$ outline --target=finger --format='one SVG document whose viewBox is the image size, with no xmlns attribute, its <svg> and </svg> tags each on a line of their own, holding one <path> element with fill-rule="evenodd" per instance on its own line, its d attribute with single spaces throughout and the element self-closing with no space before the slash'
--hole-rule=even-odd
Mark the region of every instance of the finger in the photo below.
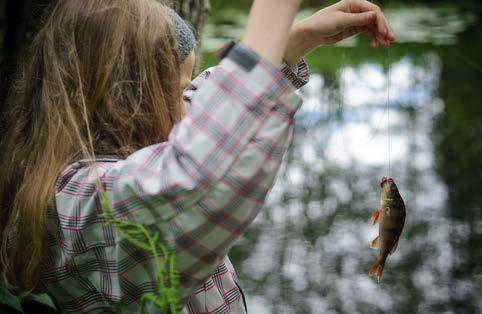
<svg viewBox="0 0 482 314">
<path fill-rule="evenodd" d="M 339 36 L 335 36 L 337 37 L 335 42 L 357 34 L 363 34 L 369 37 L 370 39 L 370 43 L 371 47 L 375 48 L 377 47 L 379 42 L 376 37 L 376 32 L 373 30 L 368 26 L 357 26 L 359 27 L 354 27 L 346 30 L 338 35 L 341 35 Z"/>
<path fill-rule="evenodd" d="M 388 30 L 388 32 L 387 39 L 392 42 L 395 41 L 395 33 L 394 33 L 392 28 L 386 17 L 383 18 L 385 18 L 385 22 L 387 26 Z"/>
<path fill-rule="evenodd" d="M 370 44 L 372 48 L 374 48 L 378 47 L 378 44 L 380 44 L 384 47 L 386 48 L 389 47 L 390 43 L 391 42 L 385 41 L 379 41 L 376 36 L 376 34 L 373 30 L 366 26 L 362 27 L 360 27 L 360 28 L 357 32 L 357 33 L 361 33 L 369 37 L 370 39 Z"/>
<path fill-rule="evenodd" d="M 386 16 L 380 10 L 380 15 L 377 15 L 377 21 L 380 20 L 382 25 L 385 30 L 384 37 L 389 41 L 393 42 L 395 39 L 395 35 Z"/>
<path fill-rule="evenodd" d="M 388 47 L 390 45 L 390 41 L 386 39 L 383 35 L 379 33 L 378 28 L 374 25 L 368 25 L 367 27 L 372 31 L 374 36 L 379 43 L 384 47 Z"/>
<path fill-rule="evenodd" d="M 376 37 L 374 32 L 368 27 L 366 26 L 362 26 L 364 27 L 359 27 L 360 29 L 359 28 L 359 33 L 362 33 L 366 35 L 371 38 L 375 38 Z"/>
<path fill-rule="evenodd" d="M 392 29 L 391 28 L 389 23 L 386 17 L 380 9 L 380 12 L 377 12 L 377 20 L 378 24 L 377 25 L 380 32 L 387 41 L 392 42 L 395 40 L 395 35 Z M 381 27 L 381 32 L 380 30 Z"/>
<path fill-rule="evenodd" d="M 362 27 L 354 27 L 347 29 L 341 33 L 341 40 L 346 38 L 351 37 L 360 33 L 363 33 L 363 31 Z"/>
<path fill-rule="evenodd" d="M 351 36 L 358 34 L 363 34 L 369 37 L 370 38 L 375 38 L 376 40 L 374 32 L 368 27 L 366 26 L 360 26 L 358 27 L 352 28 L 346 31 L 345 33 L 350 35 Z"/>
<path fill-rule="evenodd" d="M 325 44 L 334 44 L 345 39 L 355 35 L 362 32 L 362 27 L 351 27 L 335 35 L 328 38 L 325 38 L 324 43 Z"/>
<path fill-rule="evenodd" d="M 372 48 L 376 48 L 378 46 L 378 42 L 376 38 L 374 37 L 372 37 L 370 43 Z"/>
<path fill-rule="evenodd" d="M 389 33 L 388 28 L 385 22 L 386 21 L 381 10 L 377 10 L 376 13 L 376 21 L 377 29 L 380 34 L 385 37 L 387 37 Z"/>
<path fill-rule="evenodd" d="M 392 28 L 389 22 L 388 21 L 387 17 L 384 14 L 383 16 L 388 32 L 387 37 L 390 41 L 394 41 L 395 39 L 395 33 L 394 33 Z"/>
<path fill-rule="evenodd" d="M 395 40 L 395 36 L 392 30 L 390 29 L 389 24 L 380 7 L 377 5 L 367 1 L 361 0 L 353 0 L 350 5 L 351 13 L 360 13 L 368 11 L 372 11 L 376 12 L 377 17 L 376 22 L 377 27 L 379 32 L 385 37 L 391 41 Z"/>
<path fill-rule="evenodd" d="M 367 25 L 374 22 L 376 20 L 377 16 L 376 17 L 376 12 L 372 11 L 367 11 L 369 12 L 357 13 L 346 13 L 344 16 L 344 28 L 349 27 L 362 26 Z"/>
<path fill-rule="evenodd" d="M 347 29 L 340 33 L 336 35 L 329 38 L 325 43 L 326 44 L 333 44 L 345 39 L 361 33 L 366 35 L 371 38 L 373 37 L 374 39 L 374 33 L 367 27 L 354 27 Z M 377 41 L 375 37 L 375 39 L 375 44 Z"/>
</svg>

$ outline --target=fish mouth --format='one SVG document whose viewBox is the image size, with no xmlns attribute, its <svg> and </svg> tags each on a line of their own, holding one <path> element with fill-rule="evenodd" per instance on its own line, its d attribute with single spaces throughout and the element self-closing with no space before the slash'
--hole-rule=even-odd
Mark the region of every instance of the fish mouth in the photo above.
<svg viewBox="0 0 482 314">
<path fill-rule="evenodd" d="M 390 177 L 384 177 L 386 176 L 382 177 L 381 181 L 380 182 L 380 187 L 383 188 L 383 185 L 388 182 L 391 183 L 393 183 L 393 179 Z"/>
</svg>

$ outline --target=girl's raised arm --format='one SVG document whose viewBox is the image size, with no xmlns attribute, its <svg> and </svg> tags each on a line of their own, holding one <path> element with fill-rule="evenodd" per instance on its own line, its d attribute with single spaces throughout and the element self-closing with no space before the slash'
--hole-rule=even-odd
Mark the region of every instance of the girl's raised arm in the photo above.
<svg viewBox="0 0 482 314">
<path fill-rule="evenodd" d="M 244 36 L 241 42 L 251 48 L 261 56 L 265 58 L 273 64 L 279 66 L 282 60 L 288 41 L 288 35 L 292 25 L 294 17 L 302 0 L 256 0 L 252 7 Z"/>
</svg>

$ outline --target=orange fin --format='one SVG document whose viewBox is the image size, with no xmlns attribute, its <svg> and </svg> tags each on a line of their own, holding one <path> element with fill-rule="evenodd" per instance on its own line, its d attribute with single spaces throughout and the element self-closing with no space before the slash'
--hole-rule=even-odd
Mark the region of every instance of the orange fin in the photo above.
<svg viewBox="0 0 482 314">
<path fill-rule="evenodd" d="M 396 250 L 398 246 L 398 239 L 397 241 L 394 245 L 390 251 L 390 255 L 394 253 Z"/>
<path fill-rule="evenodd" d="M 379 235 L 377 235 L 371 242 L 370 247 L 373 249 L 378 249 L 379 247 Z"/>
<path fill-rule="evenodd" d="M 380 283 L 384 267 L 384 264 L 383 264 L 378 261 L 376 261 L 370 268 L 368 274 L 369 278 L 372 274 L 375 274 L 377 279 L 378 283 Z"/>
<path fill-rule="evenodd" d="M 376 209 L 372 214 L 371 216 L 371 220 L 373 224 L 377 223 L 379 219 L 380 215 L 380 209 Z"/>
</svg>

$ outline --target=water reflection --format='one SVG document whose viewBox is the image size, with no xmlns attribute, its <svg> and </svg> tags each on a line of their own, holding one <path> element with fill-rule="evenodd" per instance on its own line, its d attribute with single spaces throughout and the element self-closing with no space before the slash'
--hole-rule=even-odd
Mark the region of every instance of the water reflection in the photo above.
<svg viewBox="0 0 482 314">
<path fill-rule="evenodd" d="M 387 11 L 387 16 L 393 28 L 397 30 L 397 42 L 402 43 L 409 42 L 426 43 L 430 43 L 434 45 L 446 45 L 455 44 L 457 39 L 457 35 L 467 29 L 468 25 L 475 23 L 477 18 L 475 14 L 467 11 L 462 13 L 455 7 L 429 7 L 417 6 L 419 7 L 401 8 Z"/>
<path fill-rule="evenodd" d="M 387 52 L 375 54 L 360 47 L 326 50 L 310 57 L 315 69 L 311 82 L 301 92 L 305 98 L 305 104 L 297 116 L 297 127 L 292 145 L 277 182 L 269 196 L 267 207 L 246 234 L 232 250 L 230 255 L 237 268 L 247 296 L 251 313 L 482 313 L 482 254 L 482 110 L 480 102 L 481 71 L 453 56 L 452 48 L 474 61 L 482 52 L 476 18 L 470 14 L 459 14 L 457 10 L 439 11 L 426 8 L 425 14 L 407 17 L 407 10 L 390 11 L 406 38 L 392 50 L 387 69 Z M 377 252 L 369 249 L 369 243 L 377 233 L 377 227 L 371 226 L 368 218 L 379 202 L 379 178 L 388 173 L 388 135 L 390 131 L 390 174 L 395 178 L 407 206 L 407 220 L 396 254 L 389 256 L 381 285 L 366 276 L 369 266 L 375 259 Z M 436 38 L 434 28 L 443 27 L 440 16 L 448 17 L 448 25 L 456 24 L 444 38 Z M 328 65 L 335 55 L 341 66 L 334 70 Z M 438 46 L 456 43 L 458 39 L 466 44 L 442 48 Z M 387 84 L 390 80 L 389 113 L 387 109 Z M 415 51 L 413 43 L 429 42 Z"/>
<path fill-rule="evenodd" d="M 340 76 L 342 99 L 341 104 L 329 104 L 334 99 L 320 99 L 320 95 L 329 95 L 320 84 L 323 80 L 321 75 L 314 73 L 312 82 L 302 90 L 306 103 L 297 117 L 298 125 L 304 128 L 308 136 L 303 136 L 302 155 L 312 159 L 305 162 L 313 161 L 312 156 L 315 150 L 310 146 L 321 146 L 317 150 L 329 160 L 346 166 L 354 161 L 365 165 L 374 166 L 388 164 L 388 148 L 390 144 L 390 161 L 396 163 L 408 156 L 409 142 L 413 135 L 404 131 L 414 118 L 412 112 L 422 107 L 426 111 L 416 113 L 426 115 L 418 118 L 427 120 L 426 130 L 419 130 L 421 134 L 429 134 L 430 122 L 434 116 L 443 109 L 443 105 L 434 93 L 439 84 L 440 68 L 440 60 L 436 55 L 430 54 L 424 57 L 424 65 L 415 65 L 407 57 L 392 64 L 390 68 L 390 81 L 382 66 L 372 63 L 361 64 L 358 68 L 349 67 L 341 69 Z M 431 163 L 432 152 L 422 152 L 409 158 L 420 158 L 419 163 Z M 418 139 L 419 145 L 430 146 L 430 139 L 426 136 Z M 321 134 L 322 143 L 315 143 Z M 342 115 L 336 116 L 340 110 Z"/>
</svg>

